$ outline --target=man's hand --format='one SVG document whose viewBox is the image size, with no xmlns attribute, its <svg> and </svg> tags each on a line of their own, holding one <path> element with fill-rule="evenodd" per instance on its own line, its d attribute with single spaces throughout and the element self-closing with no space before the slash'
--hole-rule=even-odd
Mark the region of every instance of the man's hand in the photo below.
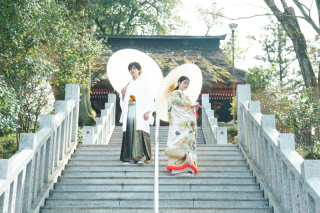
<svg viewBox="0 0 320 213">
<path fill-rule="evenodd" d="M 146 112 L 144 115 L 144 120 L 148 120 L 149 118 L 149 112 Z"/>
<path fill-rule="evenodd" d="M 122 99 L 124 99 L 126 93 L 126 89 L 128 88 L 124 87 L 126 88 L 122 88 L 121 91 L 122 95 Z"/>
</svg>

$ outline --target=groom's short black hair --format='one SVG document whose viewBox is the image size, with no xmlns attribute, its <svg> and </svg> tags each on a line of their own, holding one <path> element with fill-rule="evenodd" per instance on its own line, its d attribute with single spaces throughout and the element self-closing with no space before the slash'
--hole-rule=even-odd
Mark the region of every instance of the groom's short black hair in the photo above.
<svg viewBox="0 0 320 213">
<path fill-rule="evenodd" d="M 131 62 L 128 67 L 129 72 L 130 70 L 133 66 L 139 70 L 141 70 L 141 66 L 140 63 L 136 62 Z"/>
</svg>

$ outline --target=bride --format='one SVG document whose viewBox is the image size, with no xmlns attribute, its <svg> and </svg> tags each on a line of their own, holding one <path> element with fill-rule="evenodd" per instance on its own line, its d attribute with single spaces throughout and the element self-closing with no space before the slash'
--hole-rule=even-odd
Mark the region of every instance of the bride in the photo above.
<svg viewBox="0 0 320 213">
<path fill-rule="evenodd" d="M 168 100 L 169 106 L 168 116 L 169 124 L 169 130 L 167 144 L 165 151 L 165 155 L 169 156 L 167 168 L 170 171 L 175 175 L 192 176 L 197 173 L 197 156 L 196 152 L 197 136 L 196 113 L 199 107 L 199 102 L 192 103 L 185 91 L 188 87 L 190 82 L 189 78 L 185 76 L 181 76 L 178 81 L 178 86 L 174 90 L 171 96 Z"/>
</svg>

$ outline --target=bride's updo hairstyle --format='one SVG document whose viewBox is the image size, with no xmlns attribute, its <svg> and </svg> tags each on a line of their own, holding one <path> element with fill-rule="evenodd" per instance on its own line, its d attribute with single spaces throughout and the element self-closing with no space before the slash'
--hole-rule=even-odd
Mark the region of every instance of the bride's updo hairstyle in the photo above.
<svg viewBox="0 0 320 213">
<path fill-rule="evenodd" d="M 128 65 L 128 69 L 130 72 L 130 70 L 133 66 L 139 70 L 139 77 L 142 73 L 141 67 L 140 63 L 136 62 L 132 62 Z"/>
<path fill-rule="evenodd" d="M 178 90 L 179 88 L 179 83 L 178 85 L 179 81 L 180 83 L 184 81 L 184 80 L 188 80 L 190 83 L 190 79 L 186 76 L 181 76 L 178 80 L 177 85 L 178 83 L 177 87 L 173 90 Z"/>
</svg>

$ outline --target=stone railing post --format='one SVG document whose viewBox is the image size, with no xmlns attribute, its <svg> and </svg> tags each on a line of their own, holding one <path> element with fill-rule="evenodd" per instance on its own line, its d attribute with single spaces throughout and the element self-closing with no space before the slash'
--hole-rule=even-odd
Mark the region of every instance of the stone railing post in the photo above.
<svg viewBox="0 0 320 213">
<path fill-rule="evenodd" d="M 202 99 L 201 97 L 202 103 L 201 102 L 202 106 L 202 129 L 205 135 L 206 129 L 207 120 L 206 115 L 206 104 L 209 103 L 209 94 L 202 94 Z"/>
<path fill-rule="evenodd" d="M 301 165 L 302 185 L 302 189 L 301 193 L 302 197 L 302 203 L 304 204 L 302 212 L 316 212 L 316 213 L 320 212 L 320 190 L 319 186 L 320 182 L 320 161 L 318 160 L 304 160 Z M 318 189 L 318 191 L 315 190 Z"/>
<path fill-rule="evenodd" d="M 23 202 L 22 207 L 24 213 L 25 213 L 29 212 L 31 208 L 31 204 L 33 200 L 34 182 L 34 173 L 36 161 L 37 160 L 36 156 L 35 151 L 34 152 L 32 160 L 27 164 L 24 174 L 25 173 L 24 193 L 22 194 L 23 198 Z M 31 133 L 24 133 L 20 134 L 20 141 L 19 150 L 25 149 L 26 148 L 32 150 L 36 150 L 37 144 L 37 139 L 35 134 Z"/>
<path fill-rule="evenodd" d="M 112 118 L 112 124 L 113 128 L 115 125 L 116 109 L 116 94 L 109 94 L 108 97 L 108 101 L 109 103 L 113 103 L 113 107 L 114 105 L 112 114 L 113 115 Z"/>
<path fill-rule="evenodd" d="M 108 103 L 105 103 L 105 109 L 101 111 L 101 117 L 96 118 L 96 125 L 95 127 L 85 126 L 83 128 L 83 144 L 108 144 L 109 141 L 112 133 L 115 127 L 116 98 L 116 94 L 109 94 L 108 97 Z"/>
<path fill-rule="evenodd" d="M 281 155 L 282 152 L 289 153 L 295 150 L 295 147 L 294 134 L 286 133 L 288 134 L 282 133 L 280 133 L 278 139 L 278 146 L 279 164 L 278 169 L 279 167 L 279 172 L 280 186 L 278 190 L 278 197 L 280 197 L 279 201 L 280 200 L 286 212 L 290 212 L 292 207 L 292 197 L 291 197 L 293 193 L 292 191 L 292 187 L 290 182 L 289 175 L 288 175 L 290 171 L 288 167 L 289 162 L 283 162 L 282 157 L 281 159 L 282 153 Z"/>
<path fill-rule="evenodd" d="M 227 134 L 227 127 L 217 127 L 216 130 L 216 138 L 217 144 L 226 145 L 228 143 Z"/>
<path fill-rule="evenodd" d="M 265 170 L 264 172 L 266 179 L 268 182 L 269 186 L 272 186 L 272 173 L 273 159 L 271 155 L 271 151 L 270 149 L 271 145 L 267 140 L 264 146 L 264 166 Z M 261 125 L 264 132 L 264 133 L 268 130 L 276 129 L 275 128 L 275 116 L 273 115 L 262 115 Z"/>
<path fill-rule="evenodd" d="M 55 147 L 54 134 L 55 125 L 54 124 L 53 115 L 41 115 L 40 118 L 40 125 L 39 129 L 45 128 L 52 129 L 51 134 L 51 135 L 47 141 L 46 143 L 45 156 L 45 164 L 43 164 L 44 169 L 43 174 L 44 182 L 47 183 L 49 179 L 49 176 L 52 174 L 54 166 L 53 158 L 54 148 Z"/>
<path fill-rule="evenodd" d="M 211 138 L 214 139 L 210 142 L 213 144 L 217 144 L 217 139 L 215 137 L 214 131 L 215 133 L 217 126 L 218 128 L 218 123 L 217 118 L 211 117 L 209 121 L 209 129 L 210 127 L 212 131 L 210 131 Z"/>
<path fill-rule="evenodd" d="M 78 121 L 79 119 L 79 109 L 80 91 L 79 86 L 75 84 L 67 84 L 66 87 L 65 100 L 68 101 L 72 100 L 75 101 L 75 106 L 72 113 L 72 119 L 71 123 L 72 123 L 71 137 L 71 141 L 73 142 L 77 142 Z"/>
<path fill-rule="evenodd" d="M 84 126 L 83 129 L 83 140 L 82 144 L 94 144 L 94 127 L 90 126 Z"/>
<path fill-rule="evenodd" d="M 8 159 L 0 159 L 0 166 L 1 164 L 0 171 L 0 179 L 4 179 L 4 180 L 8 179 L 11 174 L 11 166 Z M 4 194 L 4 195 L 1 196 L 0 203 L 0 210 L 4 213 L 8 213 L 10 208 L 9 203 L 10 192 L 8 188 L 7 189 Z"/>
<path fill-rule="evenodd" d="M 206 118 L 205 118 L 207 122 L 206 123 L 206 132 L 208 139 L 208 144 L 214 144 L 215 141 L 214 134 L 212 134 L 213 129 L 210 122 L 212 117 L 213 119 L 214 117 L 214 112 L 215 111 L 211 110 L 211 105 L 210 103 L 210 108 L 208 107 L 209 104 L 207 103 L 205 106 L 209 108 L 206 110 L 206 114 L 207 114 Z"/>
<path fill-rule="evenodd" d="M 239 143 L 241 143 L 245 144 L 245 131 L 244 127 L 245 123 L 245 109 L 243 109 L 241 104 L 239 103 L 244 103 L 248 101 L 251 101 L 251 94 L 250 85 L 237 85 L 237 91 L 236 89 L 237 95 L 237 111 L 238 129 L 238 137 Z"/>
<path fill-rule="evenodd" d="M 257 163 L 257 159 L 259 159 L 260 158 L 259 153 L 259 145 L 258 140 L 257 129 L 255 123 L 252 121 L 250 121 L 249 124 L 250 138 L 250 142 L 251 146 L 249 148 L 252 154 L 252 158 L 255 159 L 256 163 Z M 258 101 L 249 101 L 249 105 L 250 113 L 253 117 L 257 115 L 256 114 L 260 113 L 260 102 Z"/>
</svg>

